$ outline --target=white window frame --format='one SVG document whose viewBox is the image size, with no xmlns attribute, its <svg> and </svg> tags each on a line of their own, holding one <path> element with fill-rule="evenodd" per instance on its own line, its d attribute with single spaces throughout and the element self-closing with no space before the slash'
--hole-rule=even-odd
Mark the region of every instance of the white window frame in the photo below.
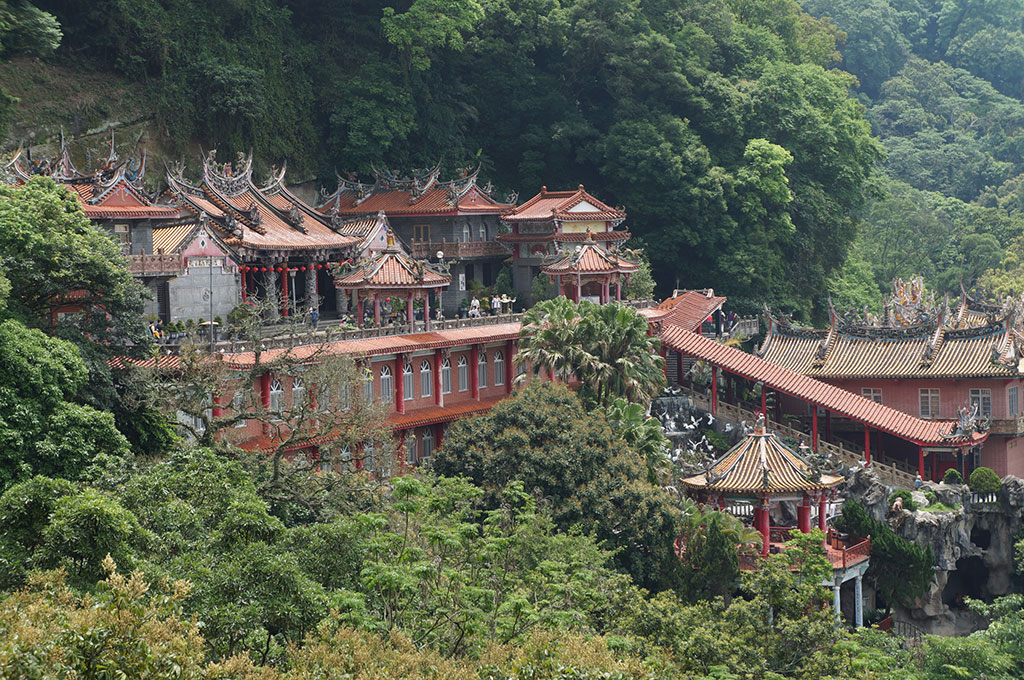
<svg viewBox="0 0 1024 680">
<path fill-rule="evenodd" d="M 373 389 L 374 382 L 372 370 L 367 368 L 363 377 L 363 401 L 368 404 L 372 402 L 374 398 L 374 387 Z"/>
<path fill-rule="evenodd" d="M 458 391 L 463 392 L 469 390 L 469 372 L 468 361 L 465 355 L 463 355 L 458 359 L 457 368 Z"/>
<path fill-rule="evenodd" d="M 441 365 L 441 376 L 442 394 L 444 395 L 452 393 L 452 380 L 450 359 L 445 358 Z"/>
<path fill-rule="evenodd" d="M 272 380 L 270 386 L 270 396 L 269 401 L 270 407 L 270 411 L 275 414 L 280 414 L 282 410 L 284 395 L 284 390 L 279 379 L 275 377 Z"/>
<path fill-rule="evenodd" d="M 414 465 L 419 461 L 418 450 L 419 444 L 415 435 L 415 431 L 413 430 L 406 436 L 405 445 L 405 450 L 404 454 L 406 463 L 410 465 Z"/>
<path fill-rule="evenodd" d="M 1007 391 L 1008 401 L 1008 418 L 1016 418 L 1020 413 L 1020 391 L 1019 386 L 1010 386 Z"/>
<path fill-rule="evenodd" d="M 494 353 L 494 386 L 503 386 L 505 381 L 504 372 L 504 357 L 502 351 L 499 350 Z"/>
<path fill-rule="evenodd" d="M 432 370 L 429 360 L 424 359 L 421 363 L 420 370 L 420 385 L 421 391 L 420 396 L 424 398 L 431 397 L 432 395 Z"/>
<path fill-rule="evenodd" d="M 486 352 L 480 351 L 478 357 L 477 367 L 478 379 L 478 388 L 482 389 L 488 387 L 488 371 L 487 356 Z"/>
<path fill-rule="evenodd" d="M 404 401 L 410 401 L 415 398 L 414 389 L 415 386 L 413 368 L 410 362 L 405 362 L 403 369 L 403 381 L 404 393 L 403 397 Z"/>
<path fill-rule="evenodd" d="M 470 226 L 467 222 L 463 227 L 463 242 L 471 242 L 472 238 L 471 230 Z"/>
<path fill-rule="evenodd" d="M 430 428 L 426 428 L 420 442 L 421 449 L 420 454 L 420 460 L 426 460 L 432 455 L 434 448 L 434 437 L 433 432 Z"/>
<path fill-rule="evenodd" d="M 980 404 L 979 415 L 992 417 L 992 390 L 989 388 L 971 388 L 969 391 L 969 404 L 973 407 L 976 403 Z"/>
<path fill-rule="evenodd" d="M 245 391 L 241 388 L 237 388 L 232 397 L 232 408 L 235 413 L 243 412 L 245 408 Z M 235 428 L 241 428 L 247 425 L 247 419 L 242 419 L 237 421 L 234 425 Z"/>
<path fill-rule="evenodd" d="M 939 388 L 919 388 L 919 414 L 921 418 L 939 418 L 941 406 L 941 392 Z"/>
<path fill-rule="evenodd" d="M 875 387 L 865 387 L 861 389 L 861 396 L 865 398 L 880 404 L 882 403 L 882 389 Z"/>
<path fill-rule="evenodd" d="M 337 403 L 338 409 L 343 411 L 351 408 L 351 386 L 348 382 L 343 380 L 339 385 L 338 390 L 338 401 Z"/>
<path fill-rule="evenodd" d="M 300 407 L 305 397 L 306 389 L 303 379 L 296 375 L 292 380 L 292 408 Z"/>
<path fill-rule="evenodd" d="M 480 224 L 478 232 L 480 241 L 483 242 L 487 240 L 487 230 L 485 224 Z"/>
<path fill-rule="evenodd" d="M 380 387 L 379 391 L 381 401 L 384 402 L 392 400 L 394 396 L 394 380 L 390 366 L 384 364 L 379 372 L 380 380 Z"/>
</svg>

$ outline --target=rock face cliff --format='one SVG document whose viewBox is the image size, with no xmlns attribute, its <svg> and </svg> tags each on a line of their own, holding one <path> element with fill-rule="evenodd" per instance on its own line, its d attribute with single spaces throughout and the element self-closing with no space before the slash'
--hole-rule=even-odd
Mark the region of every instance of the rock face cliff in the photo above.
<svg viewBox="0 0 1024 680">
<path fill-rule="evenodd" d="M 926 483 L 913 495 L 922 507 L 915 512 L 903 511 L 896 513 L 889 512 L 888 499 L 893 490 L 882 484 L 870 470 L 858 470 L 848 479 L 847 496 L 859 501 L 875 519 L 888 522 L 893 531 L 901 537 L 931 548 L 936 560 L 936 570 L 929 592 L 908 608 L 896 607 L 896 616 L 914 623 L 927 632 L 945 635 L 963 635 L 984 627 L 985 622 L 964 607 L 964 596 L 987 600 L 1016 591 L 1020 584 L 1014 573 L 1013 542 L 1021 530 L 1021 514 L 1024 507 L 1024 480 L 1009 476 L 1003 479 L 1002 489 L 996 498 L 982 499 L 973 494 L 967 486 Z M 950 511 L 929 511 L 925 491 L 934 492 L 936 502 L 957 509 Z"/>
</svg>

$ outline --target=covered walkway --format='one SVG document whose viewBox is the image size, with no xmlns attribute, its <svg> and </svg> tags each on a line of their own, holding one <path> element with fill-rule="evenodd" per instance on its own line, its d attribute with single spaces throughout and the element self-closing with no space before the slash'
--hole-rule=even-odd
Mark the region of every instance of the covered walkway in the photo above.
<svg viewBox="0 0 1024 680">
<path fill-rule="evenodd" d="M 668 377 L 681 384 L 685 381 L 682 369 L 684 357 L 691 357 L 709 363 L 712 372 L 710 402 L 710 412 L 717 414 L 719 406 L 718 375 L 720 371 L 761 385 L 761 411 L 768 420 L 768 391 L 772 390 L 779 395 L 786 395 L 807 404 L 811 413 L 811 446 L 817 452 L 819 445 L 819 410 L 823 410 L 825 417 L 825 440 L 831 439 L 831 419 L 833 415 L 847 418 L 864 426 L 864 464 L 871 465 L 872 432 L 885 433 L 915 447 L 918 455 L 918 472 L 924 480 L 929 477 L 924 462 L 926 452 L 949 452 L 958 454 L 962 464 L 963 452 L 978 446 L 987 439 L 988 433 L 964 432 L 956 421 L 925 420 L 771 363 L 749 353 L 720 343 L 678 326 L 663 324 L 661 336 L 664 352 L 678 352 L 678 375 Z M 776 422 L 781 420 L 780 404 L 776 397 Z"/>
</svg>

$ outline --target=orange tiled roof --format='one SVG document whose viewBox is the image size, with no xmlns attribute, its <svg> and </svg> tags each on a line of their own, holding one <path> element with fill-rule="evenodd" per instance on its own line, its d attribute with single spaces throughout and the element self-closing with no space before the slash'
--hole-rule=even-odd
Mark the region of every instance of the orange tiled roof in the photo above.
<svg viewBox="0 0 1024 680">
<path fill-rule="evenodd" d="M 547 274 L 552 275 L 599 273 L 627 273 L 636 271 L 639 267 L 636 263 L 609 252 L 596 245 L 592 240 L 580 246 L 578 252 L 571 252 L 564 255 L 552 263 L 542 267 L 542 271 Z"/>
<path fill-rule="evenodd" d="M 195 231 L 197 224 L 194 222 L 190 223 L 160 228 L 154 228 L 152 236 L 153 244 L 153 252 L 156 253 L 161 251 L 168 254 L 176 252 L 186 239 L 190 235 Z"/>
<path fill-rule="evenodd" d="M 767 432 L 760 423 L 753 433 L 748 435 L 720 458 L 711 466 L 710 477 L 707 473 L 681 480 L 690 487 L 735 494 L 749 494 L 753 496 L 780 495 L 814 491 L 834 487 L 844 481 L 842 477 L 822 474 L 817 480 L 811 477 L 809 464 L 798 455 L 780 442 L 774 434 Z"/>
<path fill-rule="evenodd" d="M 768 361 L 806 375 L 821 378 L 938 378 L 1011 377 L 1020 375 L 1017 346 L 1005 320 L 980 326 L 948 329 L 942 322 L 924 325 L 896 328 L 877 328 L 848 325 L 835 319 L 828 330 L 795 329 L 772 318 L 759 354 Z"/>
<path fill-rule="evenodd" d="M 624 212 L 606 205 L 585 191 L 582 184 L 575 191 L 549 191 L 543 186 L 540 193 L 502 216 L 502 220 L 508 222 L 535 222 L 556 220 L 564 222 L 569 221 L 606 221 L 621 222 L 627 216 Z"/>
<path fill-rule="evenodd" d="M 398 430 L 450 422 L 460 418 L 488 411 L 496 404 L 502 400 L 505 396 L 499 396 L 477 401 L 471 400 L 458 403 L 452 406 L 436 406 L 414 409 L 404 414 L 392 413 L 387 420 L 392 430 Z"/>
<path fill-rule="evenodd" d="M 694 331 L 699 331 L 701 324 L 728 300 L 723 296 L 715 296 L 712 289 L 694 290 L 677 291 L 676 295 L 663 301 L 656 308 L 664 312 L 663 319 L 676 326 L 681 327 Z"/>
<path fill-rule="evenodd" d="M 359 215 L 382 212 L 389 215 L 454 214 L 502 214 L 512 206 L 492 199 L 490 188 L 478 186 L 477 182 L 479 169 L 461 178 L 442 183 L 438 178 L 439 168 L 435 168 L 410 179 L 402 179 L 377 171 L 374 184 L 364 184 L 339 178 L 338 188 L 317 208 L 321 213 L 332 215 Z"/>
<path fill-rule="evenodd" d="M 963 447 L 975 446 L 987 440 L 988 433 L 952 438 L 945 436 L 953 431 L 955 424 L 951 421 L 924 420 L 887 406 L 882 405 L 846 390 L 796 372 L 757 356 L 712 340 L 684 328 L 668 324 L 663 327 L 661 338 L 666 347 L 706 361 L 747 379 L 764 382 L 769 388 L 822 407 L 839 415 L 851 418 L 874 428 L 922 446 Z"/>
<path fill-rule="evenodd" d="M 452 277 L 436 272 L 424 263 L 415 260 L 398 249 L 392 242 L 388 248 L 372 256 L 353 271 L 335 280 L 335 285 L 340 288 L 434 288 L 448 286 Z"/>
<path fill-rule="evenodd" d="M 346 340 L 316 345 L 304 345 L 291 348 L 271 349 L 261 352 L 261 361 L 265 363 L 285 359 L 292 361 L 313 361 L 323 356 L 348 356 L 363 357 L 439 349 L 482 343 L 502 342 L 519 338 L 521 323 L 506 323 L 410 334 Z M 224 353 L 223 359 L 231 368 L 246 369 L 251 368 L 255 360 L 253 352 Z"/>
</svg>

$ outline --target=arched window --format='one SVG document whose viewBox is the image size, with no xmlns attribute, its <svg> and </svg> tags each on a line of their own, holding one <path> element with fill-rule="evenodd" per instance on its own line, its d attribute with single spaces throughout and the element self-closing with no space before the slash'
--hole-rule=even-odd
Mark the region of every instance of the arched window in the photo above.
<svg viewBox="0 0 1024 680">
<path fill-rule="evenodd" d="M 242 413 L 246 410 L 246 391 L 240 388 L 234 392 L 232 399 L 232 407 L 235 416 Z M 247 421 L 243 419 L 235 422 L 234 428 L 241 428 L 247 426 Z"/>
<path fill-rule="evenodd" d="M 389 401 L 393 396 L 393 378 L 391 370 L 388 365 L 383 365 L 380 371 L 380 397 L 382 402 Z"/>
<path fill-rule="evenodd" d="M 497 386 L 504 385 L 505 380 L 504 373 L 504 359 L 502 351 L 496 351 L 494 355 L 494 385 Z"/>
<path fill-rule="evenodd" d="M 414 400 L 414 380 L 413 369 L 410 363 L 406 362 L 403 368 L 403 377 L 404 401 Z"/>
<path fill-rule="evenodd" d="M 405 440 L 405 445 L 406 449 L 405 454 L 405 459 L 407 464 L 412 465 L 416 464 L 418 460 L 418 443 L 415 434 L 415 430 L 411 430 L 406 433 Z"/>
<path fill-rule="evenodd" d="M 432 372 L 430 362 L 426 360 L 421 361 L 420 374 L 420 385 L 421 397 L 432 397 Z"/>
<path fill-rule="evenodd" d="M 434 437 L 432 429 L 428 427 L 424 431 L 421 444 L 421 459 L 426 459 L 431 457 L 434 446 Z"/>
<path fill-rule="evenodd" d="M 284 391 L 280 381 L 275 377 L 270 384 L 270 410 L 273 412 L 278 413 L 282 410 Z"/>
<path fill-rule="evenodd" d="M 342 470 L 351 470 L 353 458 L 350 447 L 347 445 L 342 445 L 339 451 L 338 457 Z"/>
<path fill-rule="evenodd" d="M 480 352 L 478 358 L 478 363 L 477 367 L 478 375 L 478 388 L 486 388 L 488 385 L 488 368 L 486 352 Z"/>
<path fill-rule="evenodd" d="M 294 377 L 292 384 L 292 407 L 294 408 L 302 405 L 306 390 L 303 379 L 300 377 Z"/>
<path fill-rule="evenodd" d="M 348 410 L 351 406 L 351 386 L 347 381 L 343 381 L 339 386 L 338 391 L 338 406 L 339 410 Z"/>
<path fill-rule="evenodd" d="M 479 241 L 487 241 L 486 225 L 481 224 L 479 228 Z"/>
<path fill-rule="evenodd" d="M 468 361 L 464 355 L 459 358 L 457 366 L 458 380 L 458 388 L 459 392 L 468 390 L 469 383 L 468 374 Z"/>
<path fill-rule="evenodd" d="M 369 403 L 373 401 L 374 394 L 373 393 L 373 374 L 369 367 L 365 368 L 362 380 L 363 388 L 363 399 L 364 403 Z"/>
<path fill-rule="evenodd" d="M 442 394 L 450 394 L 452 391 L 452 381 L 450 359 L 447 358 L 443 360 L 441 367 L 441 372 Z"/>
<path fill-rule="evenodd" d="M 471 242 L 471 231 L 470 227 L 467 222 L 463 227 L 463 242 Z"/>
</svg>

